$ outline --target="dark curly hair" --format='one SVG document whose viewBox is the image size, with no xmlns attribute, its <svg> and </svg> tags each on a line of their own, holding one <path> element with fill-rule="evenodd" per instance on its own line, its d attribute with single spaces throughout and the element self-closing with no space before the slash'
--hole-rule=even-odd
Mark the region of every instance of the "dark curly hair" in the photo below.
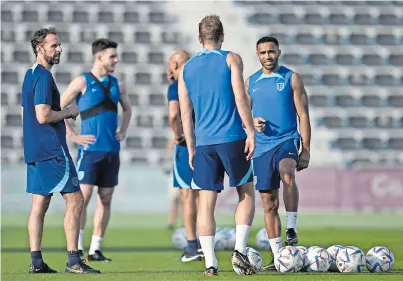
<svg viewBox="0 0 403 281">
<path fill-rule="evenodd" d="M 109 39 L 103 38 L 97 38 L 92 44 L 92 52 L 94 56 L 97 52 L 99 52 L 109 48 L 114 48 L 116 49 L 118 45 L 115 41 Z"/>
<path fill-rule="evenodd" d="M 42 28 L 34 32 L 31 37 L 31 46 L 36 57 L 37 55 L 37 49 L 36 51 L 37 46 L 43 44 L 45 39 L 47 35 L 52 34 L 53 34 L 57 35 L 58 33 L 57 29 L 53 27 L 48 27 L 50 28 Z"/>
</svg>

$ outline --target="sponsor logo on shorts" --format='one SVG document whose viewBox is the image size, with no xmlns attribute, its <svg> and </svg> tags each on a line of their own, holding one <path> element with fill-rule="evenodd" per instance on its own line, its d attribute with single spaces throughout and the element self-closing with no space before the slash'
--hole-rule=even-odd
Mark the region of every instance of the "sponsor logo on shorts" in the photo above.
<svg viewBox="0 0 403 281">
<path fill-rule="evenodd" d="M 72 179 L 72 183 L 74 186 L 78 186 L 79 182 L 77 177 L 73 177 Z"/>
</svg>

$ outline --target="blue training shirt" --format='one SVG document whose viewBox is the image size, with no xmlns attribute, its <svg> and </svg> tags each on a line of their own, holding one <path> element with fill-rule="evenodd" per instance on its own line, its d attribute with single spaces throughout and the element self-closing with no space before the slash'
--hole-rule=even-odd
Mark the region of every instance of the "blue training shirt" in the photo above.
<svg viewBox="0 0 403 281">
<path fill-rule="evenodd" d="M 55 123 L 43 124 L 39 123 L 36 116 L 35 105 L 43 104 L 47 104 L 51 106 L 51 110 L 56 111 L 61 111 L 60 102 L 60 94 L 54 81 L 52 74 L 40 64 L 34 64 L 26 73 L 24 79 L 22 89 L 23 125 L 24 158 L 26 163 L 32 163 L 51 159 L 57 157 L 62 157 L 69 154 L 66 138 L 66 130 L 64 120 Z"/>
<path fill-rule="evenodd" d="M 81 121 L 81 134 L 86 135 L 95 135 L 95 142 L 85 147 L 79 145 L 79 149 L 82 149 L 86 151 L 111 152 L 120 152 L 120 143 L 116 138 L 116 133 L 118 126 L 118 116 L 117 112 L 106 110 L 93 116 Z M 86 88 L 85 92 L 77 96 L 76 101 L 77 105 L 79 108 L 80 112 L 94 107 L 105 99 L 104 93 L 99 84 L 87 73 L 82 74 L 86 79 Z M 110 75 L 98 79 L 104 87 L 108 86 L 109 79 L 112 79 L 109 98 L 117 105 L 120 99 L 120 94 L 118 80 L 114 77 Z"/>
<path fill-rule="evenodd" d="M 195 133 L 197 146 L 219 144 L 237 141 L 246 138 L 246 134 L 242 126 L 242 122 L 236 106 L 234 95 L 231 82 L 231 71 L 227 63 L 227 56 L 229 52 L 217 49 L 212 50 L 204 49 L 189 60 L 184 67 L 183 76 L 188 92 L 190 98 L 192 102 L 195 114 Z"/>
<path fill-rule="evenodd" d="M 249 77 L 249 86 L 248 91 L 252 101 L 252 113 L 253 117 L 261 117 L 266 121 L 264 133 L 256 132 L 256 147 L 254 157 L 258 157 L 287 140 L 293 138 L 297 139 L 300 138 L 298 130 L 296 109 L 294 102 L 292 85 L 291 80 L 293 71 L 281 65 L 277 72 L 270 74 L 264 74 L 261 69 Z"/>
</svg>

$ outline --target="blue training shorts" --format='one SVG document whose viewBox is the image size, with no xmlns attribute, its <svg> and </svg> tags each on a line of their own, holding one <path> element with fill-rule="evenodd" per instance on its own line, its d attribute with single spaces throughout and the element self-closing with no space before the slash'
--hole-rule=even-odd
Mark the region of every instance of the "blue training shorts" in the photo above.
<svg viewBox="0 0 403 281">
<path fill-rule="evenodd" d="M 107 152 L 89 151 L 85 151 L 80 149 L 77 164 L 77 170 L 78 178 L 81 184 L 97 185 L 100 188 L 108 187 L 111 188 L 116 186 L 118 183 L 118 177 L 120 165 L 120 159 L 119 152 Z"/>
<path fill-rule="evenodd" d="M 274 148 L 268 151 L 264 154 L 252 160 L 253 164 L 254 179 L 255 185 L 256 190 L 264 191 L 268 191 L 273 190 L 280 188 L 280 180 L 279 165 L 281 160 L 287 158 L 294 159 L 298 163 L 300 140 L 292 138 L 285 141 Z"/>
<path fill-rule="evenodd" d="M 78 178 L 72 158 L 68 155 L 65 154 L 64 157 L 56 157 L 48 160 L 27 164 L 27 193 L 36 194 L 46 196 L 52 196 L 53 193 L 71 193 L 79 191 L 80 189 Z"/>
<path fill-rule="evenodd" d="M 189 157 L 188 150 L 186 144 L 178 144 L 175 145 L 173 169 L 173 187 L 180 188 L 190 188 L 193 175 L 193 171 L 189 165 Z"/>
<path fill-rule="evenodd" d="M 211 190 L 220 192 L 223 188 L 224 172 L 228 174 L 230 186 L 233 187 L 237 187 L 253 180 L 251 161 L 246 159 L 246 154 L 244 153 L 245 143 L 245 139 L 243 139 L 238 141 L 213 145 L 197 146 L 194 161 L 194 171 L 192 185 L 192 189 Z"/>
</svg>

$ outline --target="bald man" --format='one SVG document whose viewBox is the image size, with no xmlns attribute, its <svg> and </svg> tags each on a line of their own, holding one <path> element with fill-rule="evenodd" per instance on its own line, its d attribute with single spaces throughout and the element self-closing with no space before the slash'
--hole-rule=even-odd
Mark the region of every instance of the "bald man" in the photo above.
<svg viewBox="0 0 403 281">
<path fill-rule="evenodd" d="M 179 71 L 189 58 L 189 54 L 183 50 L 178 50 L 173 53 L 169 60 L 169 66 L 167 74 L 167 78 L 171 83 L 168 89 L 168 116 L 170 125 L 173 131 L 175 144 L 173 162 L 173 188 L 180 188 L 181 201 L 182 205 L 184 226 L 186 230 L 187 242 L 187 246 L 181 258 L 181 262 L 189 262 L 199 260 L 203 258 L 196 235 L 196 201 L 197 191 L 190 189 L 193 173 L 188 161 L 189 157 L 185 140 L 183 133 L 180 115 L 178 92 L 178 83 Z"/>
</svg>

